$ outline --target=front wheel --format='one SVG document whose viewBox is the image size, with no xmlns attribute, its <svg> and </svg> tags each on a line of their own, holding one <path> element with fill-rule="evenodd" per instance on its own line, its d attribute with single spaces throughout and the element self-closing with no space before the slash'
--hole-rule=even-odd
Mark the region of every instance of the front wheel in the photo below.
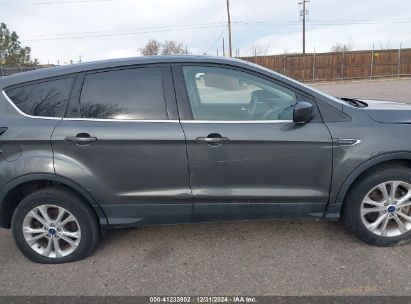
<svg viewBox="0 0 411 304">
<path fill-rule="evenodd" d="M 12 220 L 12 231 L 17 245 L 24 255 L 34 262 L 54 264 L 75 261 L 83 258 L 90 254 L 97 244 L 99 239 L 99 229 L 97 220 L 93 210 L 81 198 L 74 194 L 59 188 L 45 188 L 37 191 L 24 198 L 15 210 Z"/>
<path fill-rule="evenodd" d="M 379 246 L 387 246 L 403 244 L 411 240 L 411 171 L 409 168 L 397 166 L 391 166 L 373 170 L 360 179 L 349 192 L 343 206 L 343 218 L 345 223 L 352 232 L 359 238 L 368 243 Z"/>
</svg>

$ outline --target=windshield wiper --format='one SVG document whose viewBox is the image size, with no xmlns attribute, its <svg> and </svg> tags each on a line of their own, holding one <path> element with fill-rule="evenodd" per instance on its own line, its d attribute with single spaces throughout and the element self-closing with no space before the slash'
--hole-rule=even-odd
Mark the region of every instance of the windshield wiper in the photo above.
<svg viewBox="0 0 411 304">
<path fill-rule="evenodd" d="M 368 106 L 368 104 L 360 100 L 354 98 L 340 97 L 340 99 L 356 107 L 360 108 L 364 108 Z"/>
</svg>

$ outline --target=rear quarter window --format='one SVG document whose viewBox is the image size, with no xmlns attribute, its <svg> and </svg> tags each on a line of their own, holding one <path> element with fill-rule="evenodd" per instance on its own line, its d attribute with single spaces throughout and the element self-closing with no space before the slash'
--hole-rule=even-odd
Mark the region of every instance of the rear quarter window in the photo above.
<svg viewBox="0 0 411 304">
<path fill-rule="evenodd" d="M 21 111 L 26 114 L 31 116 L 46 117 L 64 117 L 65 112 L 74 78 L 72 76 L 68 78 L 64 78 L 29 84 L 15 86 L 4 91 L 14 105 Z"/>
</svg>

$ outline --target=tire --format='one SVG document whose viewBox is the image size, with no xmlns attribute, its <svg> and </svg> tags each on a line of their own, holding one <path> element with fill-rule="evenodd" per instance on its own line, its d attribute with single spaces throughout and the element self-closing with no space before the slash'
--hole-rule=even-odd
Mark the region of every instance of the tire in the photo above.
<svg viewBox="0 0 411 304">
<path fill-rule="evenodd" d="M 409 168 L 397 165 L 391 165 L 373 169 L 360 178 L 350 189 L 343 204 L 342 218 L 347 228 L 355 234 L 360 239 L 370 244 L 378 246 L 391 246 L 405 244 L 411 240 L 411 224 L 401 216 L 398 212 L 411 216 L 411 207 L 402 207 L 405 203 L 399 203 L 401 196 L 411 185 L 411 171 Z M 405 222 L 406 229 L 397 222 L 396 214 L 403 224 Z M 382 211 L 370 212 L 369 208 L 377 208 Z M 391 198 L 391 189 L 397 189 L 394 193 L 394 199 Z M 376 224 L 380 217 L 384 218 L 378 227 Z M 366 202 L 374 203 L 378 200 L 378 205 L 370 205 Z M 387 193 L 384 197 L 383 188 L 387 189 Z M 390 197 L 389 201 L 383 198 Z M 375 226 L 379 228 L 366 228 Z M 387 223 L 384 229 L 385 220 Z M 407 198 L 407 203 L 411 200 Z M 362 212 L 367 215 L 362 216 Z M 365 202 L 366 196 L 368 200 Z M 395 182 L 400 181 L 400 183 Z"/>
<path fill-rule="evenodd" d="M 99 242 L 100 234 L 99 225 L 94 210 L 79 196 L 64 189 L 56 187 L 41 189 L 25 197 L 17 207 L 13 214 L 11 226 L 13 235 L 16 243 L 21 252 L 30 260 L 34 262 L 46 264 L 56 264 L 76 261 L 84 258 L 91 254 Z M 33 244 L 29 245 L 36 237 L 41 237 Z M 62 219 L 58 221 L 59 213 L 61 212 Z M 48 215 L 43 216 L 44 209 Z M 45 221 L 46 217 L 49 221 Z"/>
</svg>

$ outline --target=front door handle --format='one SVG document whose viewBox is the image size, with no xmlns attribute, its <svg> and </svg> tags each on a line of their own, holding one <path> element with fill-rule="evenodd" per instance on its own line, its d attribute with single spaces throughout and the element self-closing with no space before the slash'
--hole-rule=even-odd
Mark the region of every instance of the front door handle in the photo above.
<svg viewBox="0 0 411 304">
<path fill-rule="evenodd" d="M 221 143 L 229 141 L 229 139 L 227 137 L 215 138 L 202 137 L 198 137 L 196 140 L 200 142 L 213 143 Z"/>
<path fill-rule="evenodd" d="M 211 134 L 206 137 L 199 137 L 195 140 L 199 142 L 204 142 L 214 146 L 220 145 L 224 143 L 229 141 L 229 138 L 225 137 L 223 137 L 219 134 L 214 133 L 212 134 Z"/>
<path fill-rule="evenodd" d="M 93 137 L 86 133 L 80 133 L 73 137 L 67 137 L 65 138 L 65 142 L 70 143 L 76 143 L 79 145 L 84 145 L 89 144 L 93 142 L 97 141 L 97 137 Z"/>
</svg>

